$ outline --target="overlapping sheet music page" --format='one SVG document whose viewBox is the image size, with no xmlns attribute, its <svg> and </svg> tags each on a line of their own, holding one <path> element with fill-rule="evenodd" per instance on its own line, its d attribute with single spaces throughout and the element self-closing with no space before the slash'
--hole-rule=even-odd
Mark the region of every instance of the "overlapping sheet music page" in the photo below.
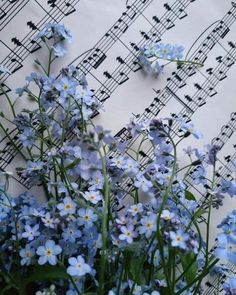
<svg viewBox="0 0 236 295">
<path fill-rule="evenodd" d="M 12 72 L 0 75 L 0 83 L 9 97 L 16 98 L 15 89 L 24 85 L 26 75 L 35 70 L 34 58 L 45 59 L 40 42 L 33 38 L 48 22 L 62 23 L 72 31 L 73 41 L 68 48 L 68 53 L 65 58 L 59 59 L 53 65 L 53 73 L 57 76 L 61 67 L 72 64 L 85 73 L 89 84 L 98 99 L 104 103 L 105 112 L 101 112 L 94 118 L 94 122 L 102 125 L 124 140 L 128 139 L 126 126 L 132 116 L 138 116 L 138 120 L 158 117 L 183 116 L 192 120 L 196 128 L 205 135 L 199 141 L 188 138 L 183 142 L 182 147 L 193 146 L 202 147 L 209 142 L 220 146 L 217 180 L 235 177 L 233 164 L 236 158 L 236 82 L 236 1 L 224 0 L 66 0 L 0 0 L 0 28 L 1 32 L 0 43 L 0 63 Z M 145 74 L 138 63 L 139 48 L 154 41 L 160 41 L 164 43 L 181 44 L 185 47 L 186 58 L 204 64 L 201 67 L 190 65 L 177 68 L 174 62 L 165 68 L 164 73 L 157 76 Z M 0 148 L 0 170 L 13 171 L 14 167 L 22 165 L 22 161 L 6 138 L 1 133 Z M 211 235 L 212 245 L 217 232 L 216 227 L 225 214 L 236 208 L 235 199 L 225 198 L 223 207 L 214 213 Z M 13 193 L 26 190 L 28 185 L 14 173 L 15 184 L 10 189 Z M 144 146 L 141 155 L 143 165 L 152 157 L 152 146 Z M 200 197 L 205 198 L 200 191 L 196 191 L 190 177 L 185 181 L 190 189 Z M 6 114 L 10 111 L 2 95 L 0 111 Z M 17 108 L 30 107 L 32 103 L 23 99 L 18 101 Z M 18 145 L 17 130 L 12 129 L 10 135 Z M 214 283 L 208 281 L 208 292 L 214 294 Z M 174 136 L 178 137 L 178 123 L 174 124 Z M 41 193 L 39 189 L 31 188 L 40 197 Z M 138 138 L 129 144 L 136 145 Z M 183 154 L 183 163 L 187 160 Z"/>
</svg>

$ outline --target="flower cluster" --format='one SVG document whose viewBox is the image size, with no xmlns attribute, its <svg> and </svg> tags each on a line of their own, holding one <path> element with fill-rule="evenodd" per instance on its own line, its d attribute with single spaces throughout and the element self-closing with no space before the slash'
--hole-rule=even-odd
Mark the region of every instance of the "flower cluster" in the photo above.
<svg viewBox="0 0 236 295">
<path fill-rule="evenodd" d="M 235 182 L 224 180 L 217 186 L 214 184 L 218 147 L 209 145 L 202 151 L 189 147 L 184 150 L 189 157 L 189 165 L 180 168 L 177 155 L 179 143 L 189 135 L 200 138 L 201 134 L 194 129 L 192 123 L 182 118 L 153 119 L 142 121 L 131 120 L 127 128 L 131 138 L 140 137 L 141 143 L 137 150 L 132 149 L 133 157 L 129 156 L 130 144 L 114 137 L 100 126 L 94 126 L 92 116 L 101 105 L 88 87 L 85 77 L 74 67 L 63 68 L 57 79 L 48 72 L 43 70 L 44 74 L 33 73 L 26 78 L 27 84 L 16 92 L 22 96 L 26 94 L 35 100 L 35 110 L 25 110 L 9 119 L 19 132 L 18 136 L 22 149 L 16 145 L 16 150 L 25 161 L 24 167 L 17 167 L 16 171 L 29 186 L 41 186 L 45 194 L 45 202 L 39 202 L 29 191 L 13 197 L 9 194 L 7 189 L 11 182 L 10 174 L 6 174 L 5 182 L 0 184 L 0 268 L 3 284 L 13 294 L 24 293 L 35 294 L 64 294 L 68 295 L 83 294 L 125 294 L 148 295 L 171 294 L 195 294 L 201 290 L 201 283 L 205 275 L 209 273 L 218 260 L 211 256 L 207 238 L 203 237 L 197 223 L 203 214 L 210 216 L 210 208 L 220 206 L 225 195 L 236 196 Z M 223 233 L 218 239 L 219 243 L 214 255 L 236 262 L 235 254 L 231 247 L 235 247 L 235 211 L 221 222 Z M 182 58 L 182 47 L 157 44 L 152 48 L 146 45 L 144 54 L 158 54 L 159 58 L 178 59 Z M 52 36 L 56 41 L 70 39 L 70 35 L 66 29 L 58 25 L 48 25 L 39 36 L 44 41 Z M 204 191 L 210 201 L 199 203 L 194 195 L 190 192 L 186 182 L 187 174 L 191 177 L 194 184 Z M 142 154 L 142 144 L 148 141 L 153 148 L 152 154 L 144 165 L 140 158 Z M 172 126 L 179 124 L 179 139 L 174 141 Z M 209 165 L 214 170 L 213 181 L 209 180 L 206 172 Z M 39 93 L 31 91 L 33 83 Z M 15 275 L 16 271 L 21 272 L 21 278 Z M 187 170 L 183 177 L 179 171 Z"/>
<path fill-rule="evenodd" d="M 217 247 L 215 250 L 215 255 L 225 261 L 229 261 L 235 264 L 236 264 L 236 211 L 234 210 L 225 218 L 223 220 L 219 226 L 218 226 L 222 231 L 223 232 L 219 234 L 217 238 L 218 242 L 217 243 Z"/>
<path fill-rule="evenodd" d="M 179 65 L 186 63 L 200 65 L 192 61 L 187 60 L 183 60 L 184 54 L 184 46 L 180 45 L 175 44 L 175 45 L 160 43 L 156 42 L 158 43 L 154 43 L 146 44 L 144 47 L 140 48 L 139 63 L 143 68 L 145 72 L 150 73 L 156 74 L 157 75 L 163 72 L 164 67 L 169 64 L 173 62 L 177 63 Z M 160 61 L 165 61 L 165 63 L 160 63 Z"/>
<path fill-rule="evenodd" d="M 53 38 L 53 43 L 51 47 L 51 48 L 53 52 L 56 57 L 61 57 L 65 55 L 67 51 L 66 50 L 63 44 L 63 41 L 71 42 L 72 41 L 72 37 L 70 31 L 63 26 L 65 25 L 50 23 L 45 26 L 45 27 L 42 31 L 38 33 L 35 37 L 36 40 L 40 39 L 46 42 L 47 39 Z"/>
</svg>

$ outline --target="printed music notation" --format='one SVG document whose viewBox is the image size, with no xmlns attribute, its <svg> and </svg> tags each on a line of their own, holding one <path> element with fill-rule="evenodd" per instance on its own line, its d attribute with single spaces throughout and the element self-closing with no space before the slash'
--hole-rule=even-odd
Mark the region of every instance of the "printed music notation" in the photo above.
<svg viewBox="0 0 236 295">
<path fill-rule="evenodd" d="M 122 15 L 116 22 L 108 31 L 101 40 L 98 41 L 94 47 L 83 59 L 77 67 L 81 70 L 86 74 L 90 73 L 93 68 L 97 68 L 102 62 L 106 56 L 105 54 L 119 38 L 127 29 L 123 30 L 121 29 L 124 23 L 127 25 L 131 25 L 133 22 L 144 10 L 153 0 L 146 0 L 144 1 L 136 0 L 132 5 L 127 7 L 126 11 L 122 13 Z M 155 37 L 158 31 L 158 41 L 161 36 L 168 29 L 167 25 L 163 27 L 163 23 L 168 22 L 171 18 L 173 23 L 177 18 L 181 19 L 187 16 L 186 12 L 183 15 L 184 9 L 191 3 L 195 1 L 186 0 L 182 2 L 175 1 L 170 10 L 169 8 L 160 19 L 160 21 L 155 21 L 150 30 Z M 17 155 L 17 152 L 8 147 L 1 152 L 5 156 L 0 162 L 0 167 L 2 167 L 1 161 L 4 163 L 4 168 L 6 168 L 6 163 L 10 163 L 14 158 L 13 154 Z M 124 68 L 124 72 L 119 72 L 119 77 L 123 78 L 122 79 L 122 83 L 120 80 L 118 83 L 120 85 L 129 79 Z M 107 72 L 103 73 L 108 79 L 112 79 L 114 82 L 114 78 Z M 145 41 L 145 38 L 142 38 L 139 46 L 143 45 Z M 17 66 L 17 70 L 21 68 L 22 64 Z M 112 39 L 108 38 L 110 35 L 114 36 Z M 18 141 L 18 148 L 22 148 Z M 121 28 L 120 29 L 117 34 L 117 28 Z M 15 135 L 16 140 L 17 138 L 17 131 Z M 95 96 L 99 99 L 95 91 Z M 24 57 L 20 57 L 22 61 Z M 16 39 L 15 42 L 19 42 Z M 137 61 L 137 54 L 136 59 Z"/>
<path fill-rule="evenodd" d="M 137 116 L 138 121 L 165 115 L 180 116 L 196 121 L 207 109 L 210 117 L 215 115 L 211 109 L 213 100 L 219 104 L 219 97 L 223 97 L 220 108 L 224 109 L 228 102 L 227 114 L 231 116 L 227 123 L 222 119 L 220 130 L 218 125 L 212 134 L 219 134 L 212 139 L 212 143 L 219 146 L 221 154 L 220 163 L 221 167 L 218 171 L 217 184 L 223 178 L 230 178 L 234 167 L 232 162 L 236 159 L 235 144 L 236 114 L 226 96 L 235 96 L 233 91 L 229 91 L 235 76 L 236 46 L 235 34 L 236 6 L 235 2 L 222 3 L 218 0 L 217 5 L 210 0 L 208 4 L 202 0 L 137 0 L 129 1 L 125 7 L 125 1 L 118 0 L 116 6 L 120 8 L 120 14 L 114 16 L 108 30 L 105 24 L 99 35 L 98 41 L 88 45 L 82 54 L 77 52 L 71 62 L 65 62 L 75 66 L 88 76 L 89 83 L 94 90 L 95 96 L 102 102 L 109 104 L 123 87 L 128 90 L 134 78 L 143 87 L 147 87 L 142 79 L 141 68 L 138 62 L 139 48 L 154 41 L 171 42 L 179 35 L 183 38 L 193 38 L 187 43 L 190 50 L 187 59 L 202 63 L 202 68 L 192 64 L 187 64 L 179 66 L 163 78 L 160 86 L 156 83 L 149 92 L 153 98 L 145 104 Z M 82 0 L 31 0 L 4 0 L 0 7 L 0 30 L 4 38 L 0 38 L 1 64 L 7 67 L 11 72 L 0 76 L 0 82 L 4 92 L 14 96 L 12 86 L 20 75 L 25 74 L 25 68 L 34 52 L 41 52 L 41 43 L 34 39 L 35 34 L 42 29 L 47 22 L 56 22 L 61 24 L 64 20 L 73 27 L 75 20 L 74 15 L 86 12 L 87 4 Z M 0 169 L 4 171 L 10 169 L 17 159 L 16 147 L 19 151 L 23 148 L 18 138 L 18 129 L 9 130 L 8 135 L 0 138 Z M 125 127 L 120 128 L 128 122 L 124 121 L 117 128 L 116 136 L 125 141 L 129 141 L 128 147 L 133 147 L 139 142 L 140 138 L 132 138 Z M 153 149 L 149 146 L 145 146 L 140 152 L 141 162 L 144 168 L 148 160 L 153 159 Z M 10 35 L 7 31 L 21 15 L 25 15 L 24 24 L 25 33 L 20 34 L 17 27 Z M 206 282 L 207 289 L 204 294 L 214 294 L 216 280 L 223 282 L 225 278 L 214 278 Z M 194 16 L 197 9 L 201 10 L 205 23 L 198 32 L 198 24 L 194 23 Z M 30 189 L 26 181 L 16 174 L 14 178 L 19 187 Z M 178 124 L 174 123 L 173 136 L 177 138 L 182 135 Z M 185 183 L 193 190 L 195 189 L 190 173 Z M 186 36 L 180 34 L 184 26 L 192 26 L 192 30 L 186 30 Z M 122 184 L 127 190 L 133 189 L 129 182 Z M 207 198 L 198 191 L 201 203 Z M 67 139 L 73 140 L 73 132 L 68 132 Z M 32 6 L 39 12 L 37 16 L 32 13 Z M 14 146 L 10 143 L 9 138 L 14 139 Z M 215 5 L 220 7 L 219 11 L 214 10 Z M 213 13 L 204 13 L 211 8 Z M 128 152 L 129 157 L 133 157 L 132 152 Z M 116 112 L 111 107 L 109 112 Z M 231 84 L 226 83 L 231 80 Z"/>
<path fill-rule="evenodd" d="M 11 42 L 12 48 L 9 47 L 5 42 L 1 41 L 2 46 L 7 49 L 8 53 L 3 59 L 0 63 L 7 68 L 8 68 L 11 73 L 7 73 L 0 75 L 1 79 L 1 83 L 4 83 L 10 75 L 14 73 L 23 67 L 23 62 L 28 56 L 41 48 L 40 42 L 34 38 L 38 32 L 44 28 L 45 24 L 52 22 L 60 23 L 64 17 L 65 17 L 76 11 L 76 6 L 80 0 L 71 0 L 66 2 L 62 0 L 52 1 L 47 1 L 47 6 L 49 7 L 44 7 L 39 1 L 35 0 L 33 1 L 42 12 L 43 17 L 35 23 L 30 19 L 25 23 L 28 28 L 28 32 L 26 36 L 20 39 L 16 36 L 13 35 L 11 38 Z M 12 20 L 17 13 L 22 12 L 28 8 L 26 7 L 32 3 L 30 1 L 7 1 L 1 6 L 0 13 L 2 13 L 2 19 L 9 16 Z M 2 31 L 9 22 L 9 21 L 1 29 Z M 8 2 L 9 2 L 9 5 L 3 5 Z M 21 6 L 19 2 L 25 5 Z M 11 8 L 14 10 L 11 13 Z M 17 7 L 13 7 L 17 5 Z M 0 25 L 1 28 L 1 22 Z"/>
</svg>

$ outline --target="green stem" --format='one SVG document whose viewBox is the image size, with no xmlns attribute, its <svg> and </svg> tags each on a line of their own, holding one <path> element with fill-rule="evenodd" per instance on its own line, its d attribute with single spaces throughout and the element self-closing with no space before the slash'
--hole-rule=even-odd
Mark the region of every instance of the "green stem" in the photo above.
<svg viewBox="0 0 236 295">
<path fill-rule="evenodd" d="M 98 148 L 98 151 L 100 155 L 102 166 L 102 170 L 104 178 L 104 190 L 103 188 L 104 194 L 104 204 L 103 208 L 102 225 L 102 250 L 100 262 L 99 283 L 99 293 L 100 295 L 104 295 L 105 287 L 105 273 L 107 261 L 107 241 L 108 233 L 109 213 L 109 182 L 108 180 L 106 168 L 103 156 Z"/>
<path fill-rule="evenodd" d="M 12 103 L 10 98 L 6 92 L 3 88 L 1 84 L 0 83 L 0 88 L 4 94 L 9 104 L 14 118 L 16 117 L 15 109 L 14 108 L 14 104 Z"/>
</svg>

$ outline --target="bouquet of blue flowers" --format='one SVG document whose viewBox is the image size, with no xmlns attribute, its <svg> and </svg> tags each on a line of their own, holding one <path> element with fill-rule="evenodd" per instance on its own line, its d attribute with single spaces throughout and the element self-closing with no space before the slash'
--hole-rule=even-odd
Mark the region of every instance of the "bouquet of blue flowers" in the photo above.
<svg viewBox="0 0 236 295">
<path fill-rule="evenodd" d="M 1 111 L 0 130 L 10 139 L 9 129 L 5 127 L 4 120 L 17 129 L 17 138 L 12 138 L 12 144 L 19 156 L 25 160 L 25 167 L 16 167 L 17 176 L 24 180 L 28 187 L 39 186 L 43 189 L 45 200 L 40 201 L 28 191 L 14 197 L 9 194 L 8 189 L 11 184 L 12 173 L 3 170 L 0 188 L 0 279 L 1 294 L 51 294 L 82 295 L 103 294 L 116 295 L 201 294 L 203 281 L 209 273 L 231 274 L 225 265 L 219 263 L 220 259 L 236 263 L 236 210 L 227 216 L 218 227 L 223 231 L 219 235 L 215 249 L 211 251 L 209 240 L 212 208 L 222 206 L 222 200 L 227 194 L 232 197 L 236 195 L 236 182 L 224 179 L 216 185 L 216 166 L 218 146 L 208 145 L 202 153 L 197 149 L 188 148 L 184 151 L 189 157 L 189 164 L 181 168 L 178 159 L 179 144 L 189 135 L 198 138 L 202 135 L 194 129 L 193 124 L 183 118 L 174 117 L 141 121 L 134 117 L 126 128 L 130 139 L 123 141 L 100 126 L 94 126 L 92 119 L 94 115 L 102 106 L 89 88 L 83 73 L 72 66 L 63 68 L 57 78 L 51 75 L 51 64 L 56 58 L 64 55 L 66 51 L 64 43 L 71 40 L 71 34 L 64 26 L 57 24 L 50 24 L 36 37 L 43 41 L 48 51 L 49 61 L 46 68 L 38 59 L 36 63 L 43 73 L 33 73 L 26 78 L 26 85 L 15 90 L 19 97 L 27 96 L 36 103 L 34 110 L 24 109 L 18 114 L 15 110 L 15 103 L 2 88 L 12 113 L 10 119 Z M 149 55 L 159 58 L 182 63 L 182 47 L 159 44 L 153 44 L 140 50 L 140 59 L 148 68 L 147 59 Z M 188 190 L 186 179 L 189 175 L 196 186 L 200 186 L 207 198 L 199 199 Z M 143 144 L 149 142 L 153 149 L 152 155 L 144 165 L 140 159 L 140 154 Z M 229 282 L 224 284 L 226 294 L 235 294 L 236 280 L 230 277 Z M 181 134 L 176 141 L 173 135 L 173 128 L 178 122 Z M 204 217 L 206 229 L 204 235 L 198 226 Z M 129 143 L 138 136 L 139 140 L 136 150 Z M 212 177 L 206 174 L 207 167 L 212 167 Z"/>
</svg>

